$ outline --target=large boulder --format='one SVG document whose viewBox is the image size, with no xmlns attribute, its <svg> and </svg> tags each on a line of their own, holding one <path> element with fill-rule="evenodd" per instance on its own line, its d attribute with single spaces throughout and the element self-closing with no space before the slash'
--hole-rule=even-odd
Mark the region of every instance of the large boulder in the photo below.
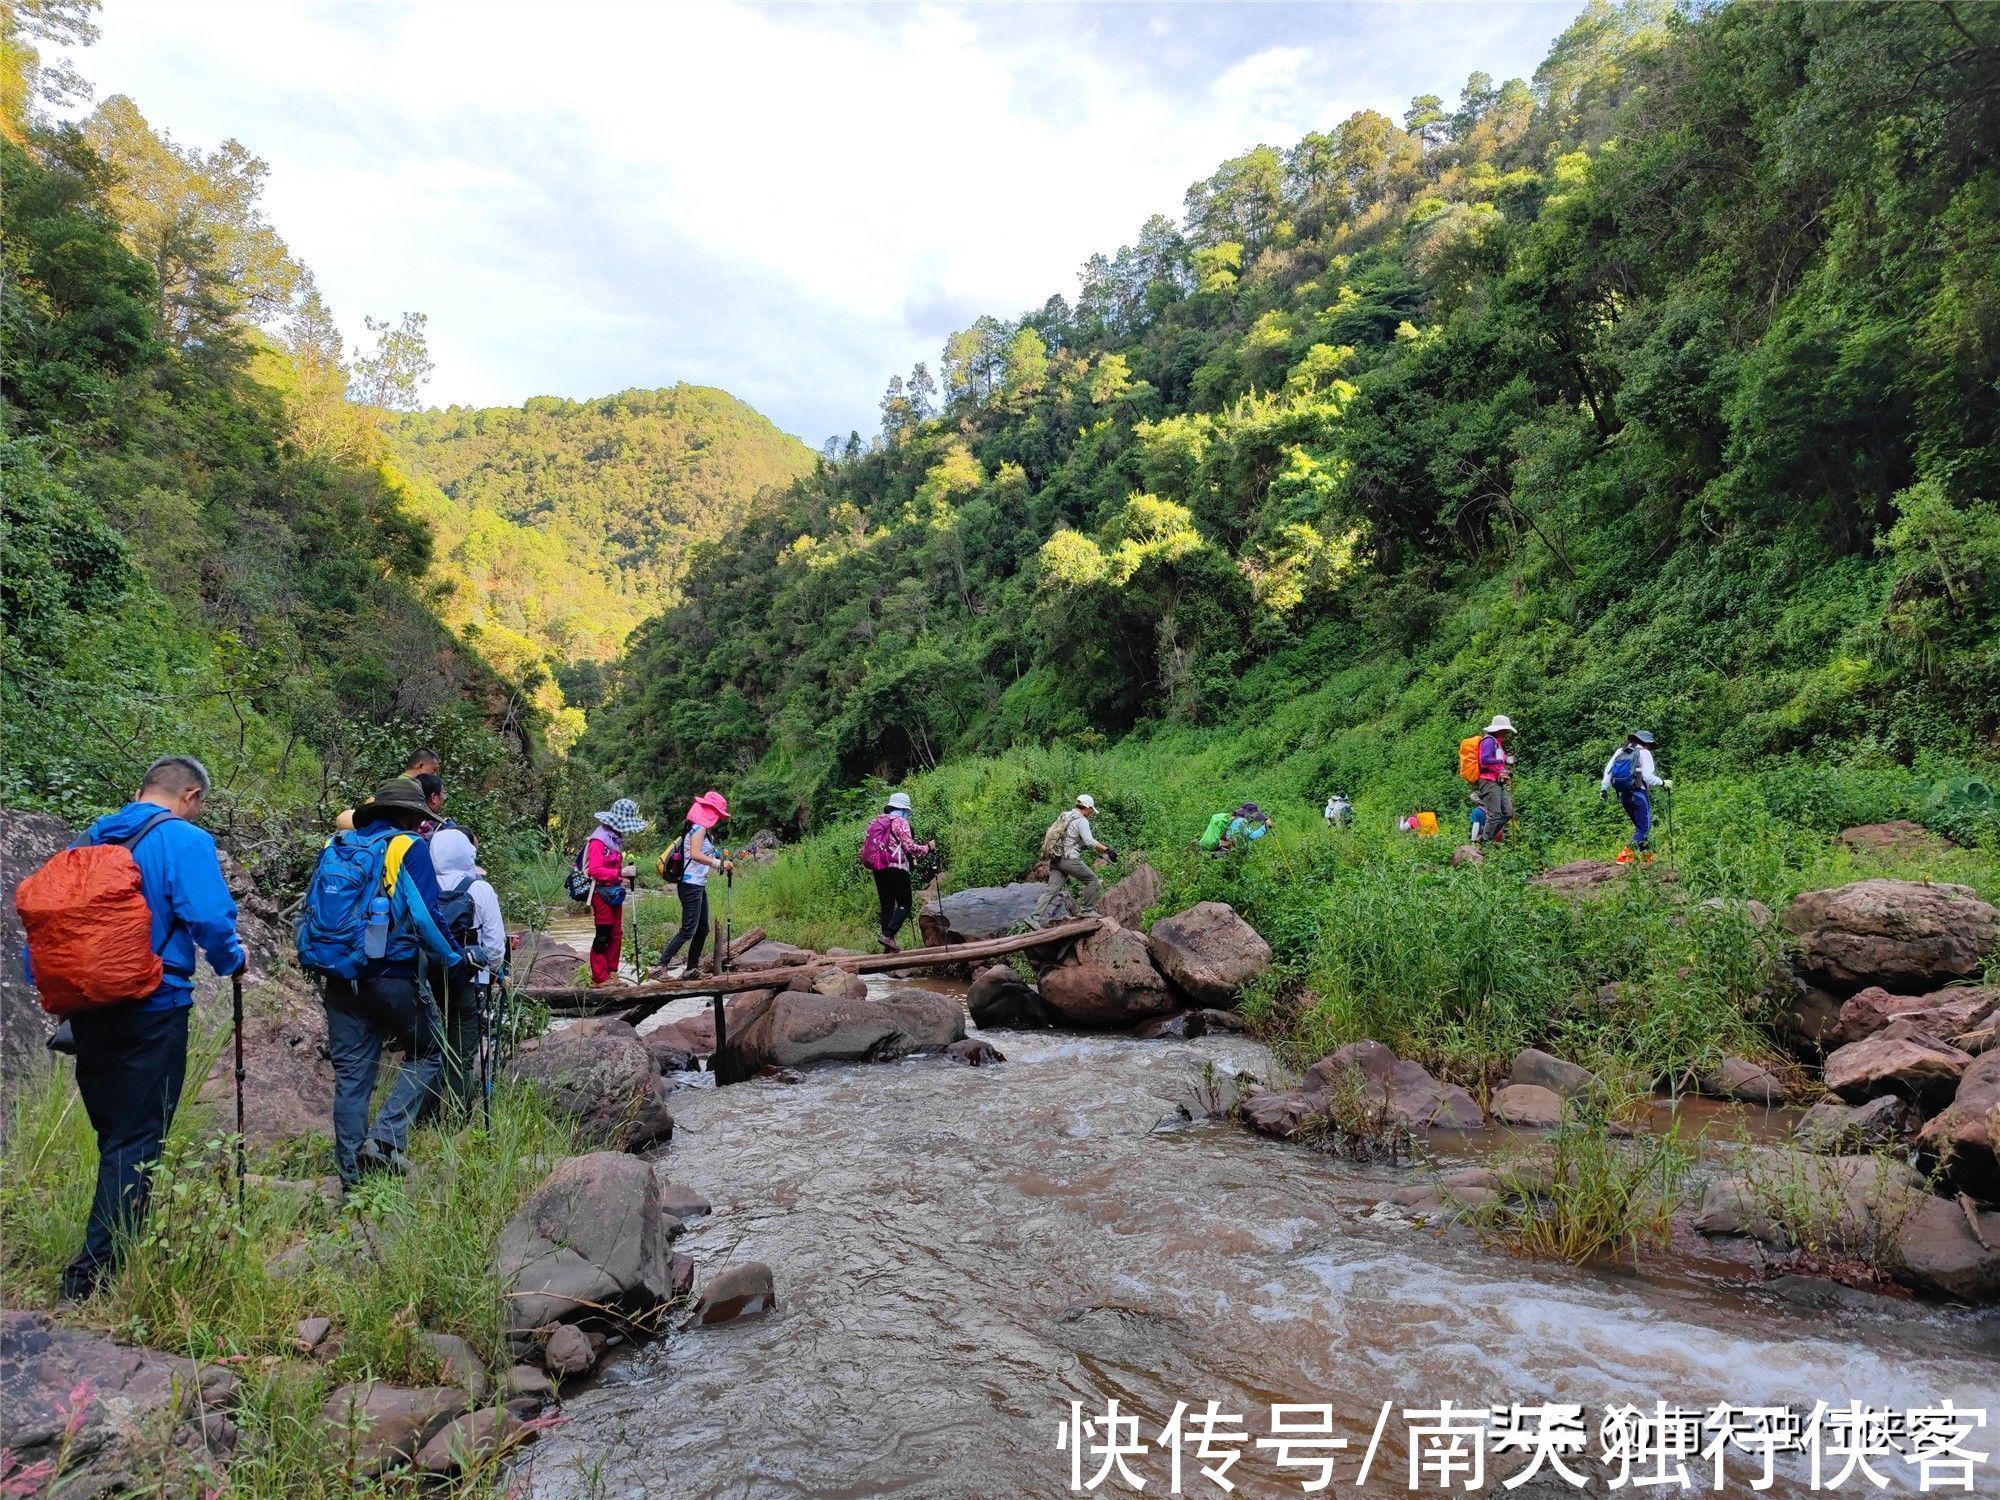
<svg viewBox="0 0 2000 1500">
<path fill-rule="evenodd" d="M 1509 1081 L 1510 1085 L 1540 1087 L 1565 1098 L 1581 1097 L 1591 1091 L 1598 1083 L 1597 1075 L 1584 1067 L 1558 1058 L 1538 1048 L 1529 1047 L 1522 1050 L 1513 1061 Z"/>
<path fill-rule="evenodd" d="M 1904 857 L 1919 855 L 1950 847 L 1950 841 L 1941 838 L 1919 824 L 1908 820 L 1892 820 L 1887 822 L 1855 826 L 1843 830 L 1836 836 L 1837 842 L 1856 853 L 1885 854 Z"/>
<path fill-rule="evenodd" d="M 1237 1105 L 1238 1117 L 1253 1131 L 1283 1139 L 1290 1139 L 1308 1120 L 1326 1113 L 1330 1103 L 1330 1095 L 1310 1090 L 1272 1091 L 1261 1089 L 1250 1090 Z"/>
<path fill-rule="evenodd" d="M 329 1395 L 322 1408 L 321 1421 L 341 1451 L 351 1453 L 357 1473 L 371 1476 L 413 1461 L 423 1446 L 472 1405 L 467 1391 L 454 1386 L 404 1388 L 369 1379 L 340 1386 Z"/>
<path fill-rule="evenodd" d="M 521 1335 L 561 1318 L 640 1316 L 657 1306 L 671 1293 L 660 1191 L 653 1165 L 619 1152 L 599 1152 L 563 1160 L 500 1232 L 492 1270 L 501 1287 L 511 1330 Z"/>
<path fill-rule="evenodd" d="M 1225 902 L 1203 902 L 1157 922 L 1145 940 L 1154 966 L 1196 1005 L 1233 1009 L 1243 989 L 1261 975 L 1272 963 L 1272 950 L 1267 942 Z"/>
<path fill-rule="evenodd" d="M 919 927 L 926 946 L 941 946 L 1001 936 L 1033 926 L 1041 902 L 1048 893 L 1046 885 L 1034 882 L 1018 882 L 1002 886 L 969 888 L 924 903 L 919 915 Z"/>
<path fill-rule="evenodd" d="M 1477 1129 L 1485 1126 L 1485 1117 L 1475 1099 L 1461 1086 L 1444 1084 L 1413 1060 L 1398 1059 L 1389 1048 L 1370 1039 L 1347 1044 L 1308 1068 L 1304 1088 L 1332 1100 L 1338 1093 L 1356 1091 L 1367 1109 L 1383 1109 L 1391 1120 L 1410 1129 Z"/>
<path fill-rule="evenodd" d="M 1708 1097 L 1769 1106 L 1784 1103 L 1784 1084 L 1764 1066 L 1742 1058 L 1728 1057 L 1713 1066 L 1701 1070 L 1696 1079 L 1698 1092 Z"/>
<path fill-rule="evenodd" d="M 668 1088 L 645 1044 L 630 1025 L 611 1016 L 581 1021 L 523 1043 L 511 1066 L 512 1076 L 539 1087 L 559 1111 L 578 1118 L 588 1139 L 635 1152 L 671 1138 L 674 1123 L 667 1107 Z"/>
<path fill-rule="evenodd" d="M 1809 982 L 1839 994 L 1852 994 L 1873 984 L 1898 994 L 1924 993 L 1977 974 L 2000 934 L 2000 912 L 1964 886 L 1875 879 L 1800 895 L 1785 911 L 1782 924 L 1796 942 L 1798 970 Z"/>
<path fill-rule="evenodd" d="M 1891 1093 L 1929 1106 L 1950 1098 L 1973 1058 L 1907 1020 L 1897 1020 L 1866 1039 L 1838 1048 L 1825 1060 L 1825 1086 L 1851 1104 Z"/>
<path fill-rule="evenodd" d="M 729 1082 L 752 1076 L 766 1067 L 795 1068 L 819 1062 L 878 1060 L 924 1051 L 937 1051 L 964 1037 L 964 1012 L 957 998 L 913 987 L 901 987 L 876 998 L 849 999 L 810 992 L 785 991 L 775 994 L 739 1033 L 732 1019 L 726 1044 L 717 1062 L 717 1078 Z"/>
<path fill-rule="evenodd" d="M 1989 1303 L 2000 1299 L 2000 1212 L 1981 1211 L 1964 1202 L 1926 1195 L 1914 1201 L 1893 1228 L 1881 1256 L 1885 1268 L 1902 1284 L 1972 1303 Z"/>
<path fill-rule="evenodd" d="M 1149 940 L 1128 929 L 1108 925 L 1084 939 L 1071 960 L 1042 974 L 1039 987 L 1042 999 L 1064 1023 L 1082 1027 L 1127 1027 L 1174 1009 L 1175 1000 L 1149 954 Z"/>
<path fill-rule="evenodd" d="M 204 1444 L 226 1436 L 220 1430 L 203 1430 L 196 1398 L 215 1399 L 209 1376 L 223 1374 L 216 1366 L 201 1372 L 189 1361 L 62 1326 L 44 1312 L 0 1310 L 0 1453 L 9 1453 L 25 1468 L 63 1458 L 61 1479 L 45 1492 L 81 1496 L 162 1484 L 171 1456 L 199 1457 Z M 18 1492 L 45 1494 L 39 1487 Z"/>
<path fill-rule="evenodd" d="M 1855 1106 L 1830 1097 L 1821 1100 L 1806 1111 L 1794 1128 L 1794 1138 L 1805 1148 L 1832 1154 L 1855 1154 L 1900 1141 L 1915 1126 L 1917 1118 L 1909 1103 L 1893 1095 L 1884 1095 Z"/>
<path fill-rule="evenodd" d="M 1126 863 L 1126 873 L 1102 892 L 1097 905 L 1098 913 L 1126 928 L 1139 931 L 1144 913 L 1159 901 L 1163 886 L 1159 873 L 1141 857 L 1135 857 Z"/>
<path fill-rule="evenodd" d="M 0 810 L 0 1094 L 12 1089 L 17 1083 L 46 1072 L 51 1064 L 45 1043 L 56 1024 L 41 1007 L 37 992 L 26 982 L 25 937 L 12 899 L 16 886 L 46 860 L 75 839 L 74 830 L 48 813 Z M 0 1130 L 4 1130 L 9 1111 L 0 1108 Z"/>
<path fill-rule="evenodd" d="M 1921 996 L 1894 995 L 1879 986 L 1869 986 L 1844 1002 L 1830 1039 L 1840 1044 L 1866 1039 L 1894 1020 L 1907 1020 L 1940 1039 L 1952 1042 L 1992 1005 L 2000 990 L 1985 986 L 1953 986 Z"/>
<path fill-rule="evenodd" d="M 333 1082 L 324 1007 L 289 976 L 285 981 L 267 979 L 246 984 L 244 1033 L 245 1085 L 245 1135 L 253 1145 L 275 1144 L 331 1128 Z M 224 1046 L 201 1084 L 198 1097 L 233 1126 L 235 1093 L 233 1048 Z"/>
<path fill-rule="evenodd" d="M 1492 1117 L 1500 1123 L 1523 1128 L 1554 1128 L 1561 1124 L 1564 1097 L 1547 1088 L 1532 1084 L 1511 1084 L 1496 1091 L 1490 1101 Z"/>
<path fill-rule="evenodd" d="M 974 1024 L 982 1029 L 1021 1029 L 1047 1027 L 1056 1023 L 1057 1016 L 1037 991 L 1006 964 L 995 964 L 981 971 L 974 977 L 967 996 L 967 1008 Z"/>
<path fill-rule="evenodd" d="M 567 987 L 589 982 L 586 955 L 544 931 L 530 931 L 519 935 L 512 958 L 513 982 L 525 987 Z"/>
<path fill-rule="evenodd" d="M 1985 1202 L 2000 1202 L 2000 1048 L 1982 1053 L 1963 1073 L 1949 1106 L 1925 1124 L 1919 1134 L 1919 1144 L 1927 1152 L 1942 1158 L 1952 1181 Z"/>
<path fill-rule="evenodd" d="M 1717 1177 L 1707 1184 L 1693 1226 L 1707 1235 L 1751 1237 L 1778 1249 L 1802 1248 L 1817 1254 L 1832 1252 L 1870 1254 L 1880 1246 L 1883 1228 L 1896 1224 L 1926 1194 L 1922 1176 L 1902 1161 L 1879 1155 L 1827 1156 L 1786 1149 L 1758 1156 L 1740 1173 Z"/>
<path fill-rule="evenodd" d="M 813 950 L 770 939 L 764 939 L 731 960 L 731 971 L 752 971 L 765 968 L 788 967 L 811 963 L 822 957 Z"/>
</svg>

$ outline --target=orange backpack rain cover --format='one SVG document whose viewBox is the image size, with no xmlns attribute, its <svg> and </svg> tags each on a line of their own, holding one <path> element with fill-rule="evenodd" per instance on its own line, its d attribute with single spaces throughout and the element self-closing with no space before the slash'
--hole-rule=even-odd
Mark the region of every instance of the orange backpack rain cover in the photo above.
<svg viewBox="0 0 2000 1500">
<path fill-rule="evenodd" d="M 129 849 L 120 843 L 63 849 L 17 885 L 15 897 L 44 1010 L 62 1018 L 98 1005 L 149 997 L 161 985 L 164 970 L 151 942 L 152 913 L 142 893 L 140 873 Z"/>
</svg>

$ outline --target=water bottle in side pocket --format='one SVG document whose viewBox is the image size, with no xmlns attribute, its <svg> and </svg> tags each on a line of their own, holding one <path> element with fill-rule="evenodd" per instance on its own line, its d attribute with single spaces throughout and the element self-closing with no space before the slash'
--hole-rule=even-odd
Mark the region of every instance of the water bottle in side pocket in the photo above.
<svg viewBox="0 0 2000 1500">
<path fill-rule="evenodd" d="M 389 929 L 388 899 L 378 895 L 371 902 L 364 935 L 364 955 L 371 960 L 382 959 L 386 953 Z"/>
</svg>

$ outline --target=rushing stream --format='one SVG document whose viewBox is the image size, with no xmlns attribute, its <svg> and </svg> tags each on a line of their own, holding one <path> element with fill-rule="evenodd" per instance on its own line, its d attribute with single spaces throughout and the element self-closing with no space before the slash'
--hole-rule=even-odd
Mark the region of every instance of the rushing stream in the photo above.
<svg viewBox="0 0 2000 1500">
<path fill-rule="evenodd" d="M 1200 1410 L 1213 1397 L 1255 1437 L 1269 1435 L 1271 1402 L 1331 1403 L 1347 1447 L 1328 1493 L 1350 1493 L 1384 1400 L 1395 1405 L 1367 1493 L 1407 1492 L 1401 1408 L 1582 1402 L 1593 1445 L 1607 1404 L 1735 1404 L 1927 1406 L 1945 1397 L 2000 1417 L 2000 1319 L 1806 1284 L 1740 1285 L 1693 1270 L 1645 1274 L 1544 1264 L 1374 1213 L 1388 1193 L 1464 1156 L 1419 1168 L 1355 1165 L 1214 1122 L 1174 1127 L 1175 1106 L 1193 1100 L 1204 1069 L 1266 1071 L 1263 1049 L 1238 1037 L 1179 1043 L 1041 1033 L 990 1033 L 1008 1062 L 974 1071 L 936 1058 L 812 1071 L 797 1085 L 769 1081 L 677 1092 L 672 1172 L 715 1205 L 678 1244 L 708 1271 L 734 1258 L 772 1266 L 782 1307 L 772 1316 L 667 1337 L 612 1363 L 528 1460 L 532 1493 L 554 1500 L 590 1495 L 1003 1497 L 1068 1494 L 1071 1459 L 1055 1445 L 1074 1399 L 1098 1417 L 1114 1396 L 1151 1443 L 1178 1400 Z M 1276 1468 L 1271 1454 L 1249 1446 L 1228 1476 L 1239 1495 L 1297 1495 L 1313 1470 Z M 1159 1446 L 1129 1464 L 1153 1495 L 1169 1493 L 1166 1450 Z M 1221 1495 L 1188 1459 L 1183 1492 Z M 1773 1493 L 1809 1492 L 1796 1466 Z M 1979 1470 L 1979 1492 L 2000 1488 L 2000 1467 Z M 1115 1471 L 1095 1494 L 1133 1494 Z M 1513 1494 L 1575 1494 L 1535 1483 Z M 1841 1492 L 1875 1493 L 1853 1477 Z"/>
</svg>

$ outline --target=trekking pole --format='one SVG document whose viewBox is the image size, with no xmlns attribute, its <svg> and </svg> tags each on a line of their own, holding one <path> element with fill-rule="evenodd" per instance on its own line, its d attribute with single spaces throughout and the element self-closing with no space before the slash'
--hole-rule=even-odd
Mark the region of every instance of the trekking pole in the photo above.
<svg viewBox="0 0 2000 1500">
<path fill-rule="evenodd" d="M 725 873 L 725 907 L 723 927 L 723 938 L 717 952 L 717 975 L 726 972 L 729 962 L 729 943 L 733 934 L 733 861 Z"/>
<path fill-rule="evenodd" d="M 245 1120 L 245 1073 L 243 1031 L 244 1026 L 243 967 L 239 967 L 232 975 L 233 1030 L 234 1036 L 234 1074 L 236 1121 L 235 1154 L 237 1204 L 240 1224 L 244 1208 L 246 1171 Z"/>
</svg>

